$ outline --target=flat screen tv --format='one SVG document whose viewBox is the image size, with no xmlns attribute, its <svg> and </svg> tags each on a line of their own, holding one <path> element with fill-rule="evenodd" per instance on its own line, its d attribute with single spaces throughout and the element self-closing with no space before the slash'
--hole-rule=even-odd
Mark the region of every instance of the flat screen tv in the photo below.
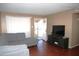
<svg viewBox="0 0 79 59">
<path fill-rule="evenodd" d="M 53 34 L 59 35 L 60 36 L 64 36 L 65 32 L 65 26 L 63 25 L 53 25 L 53 29 L 52 30 Z"/>
</svg>

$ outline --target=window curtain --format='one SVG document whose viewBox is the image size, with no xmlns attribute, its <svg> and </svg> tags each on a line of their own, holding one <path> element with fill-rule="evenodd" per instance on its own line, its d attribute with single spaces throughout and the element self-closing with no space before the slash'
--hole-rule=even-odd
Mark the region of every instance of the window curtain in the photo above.
<svg viewBox="0 0 79 59">
<path fill-rule="evenodd" d="M 6 25 L 7 33 L 25 33 L 26 37 L 27 38 L 31 37 L 31 17 L 25 17 L 13 16 L 6 16 Z"/>
</svg>

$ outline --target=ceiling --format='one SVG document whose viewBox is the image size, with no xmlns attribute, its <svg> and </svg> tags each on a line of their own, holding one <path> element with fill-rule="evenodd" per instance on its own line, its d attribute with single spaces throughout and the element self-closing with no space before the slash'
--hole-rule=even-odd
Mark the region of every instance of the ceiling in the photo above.
<svg viewBox="0 0 79 59">
<path fill-rule="evenodd" d="M 0 3 L 0 11 L 3 12 L 9 12 L 22 13 L 30 14 L 35 15 L 42 15 L 43 16 L 48 15 L 59 12 L 72 9 L 75 9 L 79 7 L 79 4 L 77 3 Z"/>
</svg>

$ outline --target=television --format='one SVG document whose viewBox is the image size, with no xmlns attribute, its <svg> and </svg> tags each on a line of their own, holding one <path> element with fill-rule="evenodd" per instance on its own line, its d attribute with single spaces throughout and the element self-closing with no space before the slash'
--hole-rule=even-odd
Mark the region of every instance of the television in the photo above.
<svg viewBox="0 0 79 59">
<path fill-rule="evenodd" d="M 53 29 L 52 30 L 53 34 L 61 36 L 64 36 L 65 34 L 65 25 L 53 25 Z"/>
</svg>

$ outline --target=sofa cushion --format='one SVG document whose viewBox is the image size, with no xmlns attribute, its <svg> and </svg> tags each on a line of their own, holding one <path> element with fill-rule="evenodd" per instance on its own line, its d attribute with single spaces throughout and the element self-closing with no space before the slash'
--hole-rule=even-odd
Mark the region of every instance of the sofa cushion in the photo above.
<svg viewBox="0 0 79 59">
<path fill-rule="evenodd" d="M 17 38 L 15 33 L 5 33 L 4 36 L 5 37 L 7 41 L 16 41 L 17 39 L 15 38 Z"/>
<path fill-rule="evenodd" d="M 17 40 L 24 40 L 25 38 L 25 33 L 16 33 L 16 36 Z"/>
<path fill-rule="evenodd" d="M 1 46 L 2 44 L 3 39 L 2 41 L 3 38 L 7 43 L 9 45 L 14 45 L 19 44 L 23 44 L 27 41 L 25 41 L 26 39 L 25 38 L 25 34 L 23 33 L 2 33 L 0 36 L 1 38 L 2 36 L 1 40 L 1 44 L 0 42 Z"/>
<path fill-rule="evenodd" d="M 8 43 L 5 38 L 0 36 L 0 46 L 5 45 L 9 44 Z"/>
</svg>

